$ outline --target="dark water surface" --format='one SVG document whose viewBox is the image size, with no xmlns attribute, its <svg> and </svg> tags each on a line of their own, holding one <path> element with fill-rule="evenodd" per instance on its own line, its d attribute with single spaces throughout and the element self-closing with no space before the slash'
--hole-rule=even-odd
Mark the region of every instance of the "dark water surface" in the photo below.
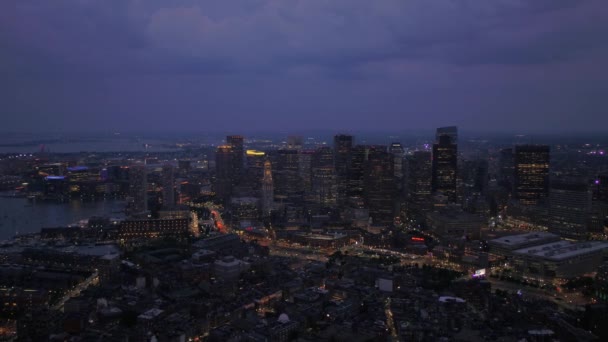
<svg viewBox="0 0 608 342">
<path fill-rule="evenodd" d="M 106 200 L 88 201 L 72 200 L 66 203 L 31 201 L 25 198 L 7 198 L 8 193 L 0 193 L 0 216 L 0 240 L 4 240 L 12 238 L 16 234 L 22 234 L 39 232 L 42 227 L 55 227 L 66 226 L 77 222 L 81 220 L 85 220 L 93 216 L 103 216 L 115 218 L 120 218 L 124 217 L 123 211 L 125 202 L 121 200 L 110 199 Z"/>
</svg>

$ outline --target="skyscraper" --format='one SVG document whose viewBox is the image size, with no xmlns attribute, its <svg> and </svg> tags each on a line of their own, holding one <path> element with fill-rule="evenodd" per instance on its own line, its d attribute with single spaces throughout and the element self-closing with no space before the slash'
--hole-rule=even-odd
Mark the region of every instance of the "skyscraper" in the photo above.
<svg viewBox="0 0 608 342">
<path fill-rule="evenodd" d="M 162 190 L 163 206 L 166 210 L 166 208 L 172 208 L 175 204 L 175 186 L 174 167 L 170 164 L 163 164 L 162 171 Z"/>
<path fill-rule="evenodd" d="M 129 194 L 132 199 L 131 208 L 131 213 L 135 214 L 139 214 L 147 211 L 147 173 L 146 169 L 144 165 L 136 165 L 129 168 Z"/>
<path fill-rule="evenodd" d="M 346 188 L 348 197 L 362 197 L 364 191 L 365 167 L 370 149 L 374 147 L 364 145 L 355 145 L 351 151 L 350 166 L 348 172 L 348 178 L 349 180 L 348 187 Z"/>
<path fill-rule="evenodd" d="M 440 135 L 438 131 L 439 139 L 438 143 L 433 145 L 432 166 L 432 192 L 441 192 L 446 196 L 450 202 L 457 202 L 457 145 L 453 143 L 453 137 L 447 134 Z"/>
<path fill-rule="evenodd" d="M 302 136 L 298 136 L 290 135 L 292 136 L 288 136 L 287 141 L 288 149 L 292 149 L 299 150 L 302 148 L 303 144 L 303 138 Z"/>
<path fill-rule="evenodd" d="M 231 147 L 233 155 L 234 162 L 232 166 L 233 170 L 232 172 L 235 183 L 238 182 L 239 177 L 243 174 L 244 164 L 244 158 L 245 154 L 244 147 L 244 140 L 243 136 L 237 135 L 231 135 L 226 137 L 227 146 L 228 145 Z"/>
<path fill-rule="evenodd" d="M 579 179 L 561 179 L 551 181 L 549 197 L 549 230 L 562 236 L 575 237 L 580 237 L 586 234 L 590 218 L 592 194 L 586 182 Z"/>
<path fill-rule="evenodd" d="M 216 151 L 216 171 L 215 188 L 216 196 L 222 201 L 226 201 L 232 193 L 235 167 L 234 166 L 235 160 L 232 146 L 228 145 L 219 145 Z"/>
<path fill-rule="evenodd" d="M 392 155 L 386 151 L 386 147 L 370 148 L 368 157 L 365 163 L 364 190 L 364 197 L 366 205 L 369 209 L 370 217 L 377 223 L 389 224 L 393 222 L 394 218 L 395 200 L 396 190 L 394 172 L 394 165 Z"/>
<path fill-rule="evenodd" d="M 334 157 L 332 151 L 329 147 L 321 147 L 316 150 L 313 156 L 312 165 L 312 191 L 314 195 L 315 202 L 321 205 L 335 205 L 337 198 L 337 186 L 334 168 Z"/>
<path fill-rule="evenodd" d="M 439 143 L 441 136 L 446 136 L 450 137 L 450 142 L 453 144 L 458 144 L 458 131 L 457 126 L 446 126 L 448 127 L 443 127 L 437 128 L 436 133 L 436 143 Z"/>
<path fill-rule="evenodd" d="M 266 162 L 267 157 L 265 152 L 256 150 L 247 150 L 246 153 L 246 160 L 247 168 L 251 168 L 258 169 L 260 172 L 263 168 L 265 160 Z"/>
<path fill-rule="evenodd" d="M 394 167 L 394 174 L 396 181 L 396 186 L 400 193 L 403 191 L 404 183 L 403 185 L 404 173 L 403 167 L 404 161 L 404 150 L 402 144 L 397 142 L 393 142 L 389 147 L 389 151 L 392 155 Z"/>
<path fill-rule="evenodd" d="M 430 210 L 430 202 L 432 190 L 431 182 L 432 176 L 432 156 L 430 151 L 416 151 L 411 155 L 407 157 L 407 189 L 408 215 L 419 220 L 423 219 L 426 211 Z"/>
<path fill-rule="evenodd" d="M 299 155 L 297 150 L 288 149 L 278 150 L 277 153 L 276 166 L 274 174 L 275 188 L 275 196 L 292 201 L 297 201 L 301 199 L 302 191 L 302 186 L 299 175 Z"/>
<path fill-rule="evenodd" d="M 311 194 L 312 188 L 312 161 L 315 151 L 313 150 L 300 150 L 298 153 L 298 175 L 301 180 L 302 184 L 302 188 L 306 195 Z"/>
<path fill-rule="evenodd" d="M 268 214 L 272 210 L 273 206 L 274 196 L 274 190 L 272 174 L 271 163 L 268 159 L 264 163 L 263 175 L 262 182 L 262 195 L 261 193 L 262 201 L 262 210 L 264 214 Z"/>
<path fill-rule="evenodd" d="M 480 194 L 485 192 L 487 190 L 488 182 L 488 173 L 489 165 L 487 159 L 477 158 L 479 159 L 468 160 L 464 160 L 460 168 L 460 172 L 459 176 L 462 180 L 463 192 L 467 195 L 474 193 Z"/>
<path fill-rule="evenodd" d="M 597 176 L 593 183 L 593 196 L 594 200 L 599 201 L 608 202 L 608 173 L 604 173 Z"/>
<path fill-rule="evenodd" d="M 243 175 L 241 178 L 240 185 L 244 187 L 258 192 L 261 191 L 261 184 L 262 184 L 260 175 L 263 174 L 264 163 L 267 157 L 265 152 L 251 149 L 247 149 L 246 152 L 246 167 Z"/>
<path fill-rule="evenodd" d="M 513 190 L 514 180 L 514 156 L 512 148 L 507 148 L 500 151 L 498 162 L 498 183 L 503 187 L 511 192 Z"/>
<path fill-rule="evenodd" d="M 547 197 L 549 190 L 549 172 L 550 150 L 549 146 L 543 145 L 519 145 L 515 147 L 514 160 L 515 173 L 514 182 L 515 180 L 514 192 L 515 198 L 523 205 L 538 205 L 543 199 Z"/>
<path fill-rule="evenodd" d="M 347 197 L 350 179 L 350 171 L 352 158 L 351 157 L 353 146 L 353 136 L 349 135 L 334 135 L 334 164 L 337 180 L 337 186 L 338 202 L 343 203 Z"/>
</svg>

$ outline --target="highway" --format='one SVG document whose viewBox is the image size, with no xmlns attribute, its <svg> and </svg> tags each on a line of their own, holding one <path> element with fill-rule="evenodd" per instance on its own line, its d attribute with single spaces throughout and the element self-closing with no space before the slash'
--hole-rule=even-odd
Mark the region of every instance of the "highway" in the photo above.
<svg viewBox="0 0 608 342">
<path fill-rule="evenodd" d="M 221 212 L 222 208 L 218 205 L 217 205 L 212 202 L 198 203 L 190 202 L 184 203 L 190 207 L 199 208 L 204 208 L 209 210 L 211 218 L 215 222 L 215 226 L 220 232 L 225 234 L 231 232 L 230 228 L 226 225 L 221 216 Z"/>
<path fill-rule="evenodd" d="M 94 273 L 82 282 L 77 285 L 72 289 L 67 292 L 61 300 L 52 307 L 54 310 L 58 310 L 62 311 L 65 304 L 70 298 L 79 296 L 81 292 L 93 284 L 97 284 L 99 281 L 98 273 L 96 270 Z"/>
<path fill-rule="evenodd" d="M 395 326 L 394 320 L 391 308 L 391 299 L 392 298 L 388 297 L 385 302 L 385 310 L 387 326 L 390 332 L 392 341 L 398 341 L 398 335 L 397 330 Z"/>
</svg>

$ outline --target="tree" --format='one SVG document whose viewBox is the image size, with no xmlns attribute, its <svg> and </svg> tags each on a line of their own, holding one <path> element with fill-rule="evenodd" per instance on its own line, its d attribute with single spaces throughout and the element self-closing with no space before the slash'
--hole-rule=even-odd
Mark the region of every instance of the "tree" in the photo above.
<svg viewBox="0 0 608 342">
<path fill-rule="evenodd" d="M 299 337 L 299 332 L 296 330 L 292 330 L 294 331 L 289 332 L 288 337 L 288 341 L 293 341 L 298 339 Z"/>
<path fill-rule="evenodd" d="M 130 310 L 124 312 L 120 320 L 120 324 L 128 328 L 130 328 L 134 327 L 137 323 L 137 318 L 138 316 L 137 312 Z"/>
</svg>

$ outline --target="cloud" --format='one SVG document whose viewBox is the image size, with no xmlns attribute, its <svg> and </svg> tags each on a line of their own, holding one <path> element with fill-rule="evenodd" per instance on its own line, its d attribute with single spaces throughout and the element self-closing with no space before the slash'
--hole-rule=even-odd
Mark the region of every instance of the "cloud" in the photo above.
<svg viewBox="0 0 608 342">
<path fill-rule="evenodd" d="M 223 71 L 268 71 L 298 66 L 317 65 L 327 69 L 349 68 L 385 60 L 434 61 L 450 64 L 530 64 L 545 63 L 574 58 L 587 50 L 607 46 L 602 38 L 608 31 L 608 25 L 604 19 L 608 6 L 601 1 L 589 0 L 504 0 L 487 2 L 475 0 L 410 1 L 394 0 L 373 1 L 363 0 L 298 0 L 168 1 L 117 0 L 59 1 L 26 1 L 8 0 L 0 3 L 3 24 L 0 44 L 11 63 L 11 70 L 29 71 L 41 69 L 32 65 L 48 63 L 60 70 L 83 72 L 88 70 L 157 71 L 191 68 L 193 72 L 211 72 L 216 68 Z"/>
<path fill-rule="evenodd" d="M 375 0 L 231 0 L 227 1 L 175 0 L 5 0 L 0 1 L 0 88 L 5 112 L 17 113 L 7 127 L 25 126 L 50 114 L 75 127 L 154 124 L 158 127 L 177 126 L 225 127 L 241 121 L 244 127 L 264 126 L 270 121 L 283 128 L 350 125 L 354 128 L 440 125 L 451 122 L 472 125 L 496 121 L 506 128 L 531 119 L 540 128 L 547 119 L 557 117 L 573 126 L 579 117 L 600 117 L 608 70 L 604 63 L 608 58 L 608 3 L 604 0 Z M 174 119 L 167 123 L 167 112 Z"/>
</svg>

